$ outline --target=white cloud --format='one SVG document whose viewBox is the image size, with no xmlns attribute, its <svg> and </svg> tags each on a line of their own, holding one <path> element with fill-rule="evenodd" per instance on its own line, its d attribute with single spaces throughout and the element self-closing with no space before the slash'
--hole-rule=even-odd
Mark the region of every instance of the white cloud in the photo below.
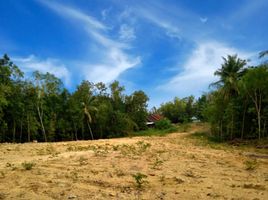
<svg viewBox="0 0 268 200">
<path fill-rule="evenodd" d="M 40 59 L 33 55 L 31 55 L 27 57 L 17 57 L 13 58 L 14 61 L 22 70 L 23 71 L 27 73 L 30 73 L 34 71 L 39 71 L 43 73 L 47 73 L 48 72 L 55 75 L 55 76 L 59 78 L 68 86 L 70 86 L 70 78 L 71 76 L 69 71 L 64 64 L 60 63 L 60 61 L 56 59 L 49 58 L 45 59 Z"/>
<path fill-rule="evenodd" d="M 140 64 L 141 62 L 140 58 L 138 57 L 134 58 L 130 58 L 124 54 L 121 50 L 114 48 L 116 49 L 112 49 L 108 52 L 107 53 L 106 58 L 110 58 L 103 64 L 91 65 L 85 67 L 84 73 L 86 74 L 86 78 L 94 82 L 103 82 L 107 83 L 113 81 L 114 77 L 118 77 L 122 72 L 126 70 L 134 67 Z"/>
<path fill-rule="evenodd" d="M 91 28 L 102 30 L 104 30 L 108 28 L 103 24 L 94 18 L 76 9 L 59 4 L 54 2 L 41 0 L 43 1 L 39 1 L 41 2 L 48 7 L 53 10 L 58 14 L 62 16 L 73 20 L 77 20 L 83 23 Z"/>
<path fill-rule="evenodd" d="M 119 34 L 119 39 L 125 41 L 130 41 L 135 39 L 136 37 L 134 28 L 126 24 L 122 24 L 120 27 Z"/>
<path fill-rule="evenodd" d="M 182 96 L 195 95 L 200 95 L 202 92 L 207 91 L 209 84 L 217 80 L 217 77 L 214 76 L 214 72 L 219 68 L 220 68 L 223 61 L 222 56 L 232 55 L 237 54 L 240 58 L 247 59 L 257 54 L 254 52 L 244 52 L 234 48 L 228 46 L 228 45 L 217 42 L 211 42 L 205 42 L 198 44 L 196 48 L 182 66 L 178 66 L 178 68 L 182 67 L 182 71 L 170 79 L 167 83 L 163 85 L 158 87 L 158 89 L 163 91 L 170 92 L 174 92 Z"/>
<path fill-rule="evenodd" d="M 88 40 L 91 44 L 93 39 L 97 46 L 97 51 L 94 51 L 91 58 L 97 57 L 101 57 L 101 60 L 91 59 L 85 60 L 75 67 L 81 70 L 85 77 L 91 81 L 101 81 L 106 83 L 116 79 L 125 71 L 136 66 L 141 63 L 140 57 L 134 57 L 126 53 L 125 50 L 130 48 L 130 46 L 127 42 L 135 37 L 134 32 L 130 27 L 125 27 L 122 31 L 122 40 L 124 37 L 125 41 L 124 42 L 116 40 L 108 36 L 110 28 L 105 25 L 89 15 L 71 7 L 63 6 L 63 5 L 51 2 L 47 2 L 41 1 L 46 5 L 61 16 L 68 19 L 74 20 L 79 27 L 87 33 L 89 37 Z M 102 14 L 106 17 L 107 11 L 104 10 Z"/>
<path fill-rule="evenodd" d="M 181 32 L 179 28 L 169 20 L 162 17 L 151 11 L 152 12 L 147 11 L 149 10 L 139 9 L 140 16 L 141 16 L 146 19 L 158 26 L 166 31 L 166 35 L 172 38 L 182 39 L 181 38 Z"/>
</svg>

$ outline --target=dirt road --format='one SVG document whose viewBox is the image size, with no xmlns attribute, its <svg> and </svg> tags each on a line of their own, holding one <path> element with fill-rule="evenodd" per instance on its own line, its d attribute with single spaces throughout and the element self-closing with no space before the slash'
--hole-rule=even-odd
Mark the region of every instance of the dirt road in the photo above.
<svg viewBox="0 0 268 200">
<path fill-rule="evenodd" d="M 232 149 L 220 150 L 204 146 L 195 145 L 193 141 L 186 136 L 190 133 L 176 133 L 163 137 L 142 137 L 89 141 L 49 143 L 7 144 L 0 144 L 0 199 L 123 199 L 251 199 L 268 199 L 268 159 L 260 158 L 253 160 L 244 155 L 242 151 Z"/>
</svg>

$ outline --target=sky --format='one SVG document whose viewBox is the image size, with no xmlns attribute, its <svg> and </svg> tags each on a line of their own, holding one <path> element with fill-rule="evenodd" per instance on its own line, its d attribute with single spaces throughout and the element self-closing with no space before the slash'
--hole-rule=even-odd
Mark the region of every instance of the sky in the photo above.
<svg viewBox="0 0 268 200">
<path fill-rule="evenodd" d="M 71 0 L 5 0 L 0 2 L 0 55 L 7 53 L 15 63 L 25 72 L 25 77 L 30 76 L 32 72 L 38 70 L 44 73 L 49 72 L 59 77 L 70 91 L 74 91 L 83 79 L 94 83 L 101 82 L 108 84 L 117 79 L 124 86 L 128 95 L 136 90 L 143 90 L 150 98 L 149 107 L 158 106 L 162 103 L 172 100 L 176 96 L 181 98 L 191 95 L 198 97 L 209 90 L 209 84 L 217 80 L 213 73 L 224 63 L 222 57 L 237 54 L 240 58 L 250 59 L 249 66 L 258 62 L 258 53 L 263 50 L 267 50 L 268 38 L 268 0 L 226 0 L 222 1 L 208 0 Z"/>
</svg>

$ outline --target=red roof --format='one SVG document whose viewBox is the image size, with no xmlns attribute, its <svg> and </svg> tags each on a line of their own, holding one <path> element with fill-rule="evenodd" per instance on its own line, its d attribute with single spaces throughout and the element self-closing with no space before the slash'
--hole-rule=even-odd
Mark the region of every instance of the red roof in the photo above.
<svg viewBox="0 0 268 200">
<path fill-rule="evenodd" d="M 163 118 L 164 117 L 159 114 L 152 114 L 147 117 L 147 121 L 151 122 L 155 122 L 160 120 L 163 119 Z"/>
</svg>

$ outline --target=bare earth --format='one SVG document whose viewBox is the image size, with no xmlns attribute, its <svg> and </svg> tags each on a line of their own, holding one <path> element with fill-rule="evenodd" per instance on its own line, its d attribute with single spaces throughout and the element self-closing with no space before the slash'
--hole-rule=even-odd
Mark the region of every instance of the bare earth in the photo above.
<svg viewBox="0 0 268 200">
<path fill-rule="evenodd" d="M 202 145 L 197 145 L 194 140 L 188 137 L 189 133 L 174 133 L 164 137 L 142 137 L 89 141 L 49 143 L 5 144 L 0 144 L 0 199 L 129 199 L 248 199 L 252 200 L 263 199 L 268 199 L 268 158 L 258 158 L 252 170 L 246 170 L 245 161 L 252 161 L 240 150 L 230 149 L 217 149 Z M 133 175 L 141 173 L 148 177 L 143 179 L 139 187 Z M 33 164 L 32 169 L 26 170 L 21 163 Z"/>
</svg>

